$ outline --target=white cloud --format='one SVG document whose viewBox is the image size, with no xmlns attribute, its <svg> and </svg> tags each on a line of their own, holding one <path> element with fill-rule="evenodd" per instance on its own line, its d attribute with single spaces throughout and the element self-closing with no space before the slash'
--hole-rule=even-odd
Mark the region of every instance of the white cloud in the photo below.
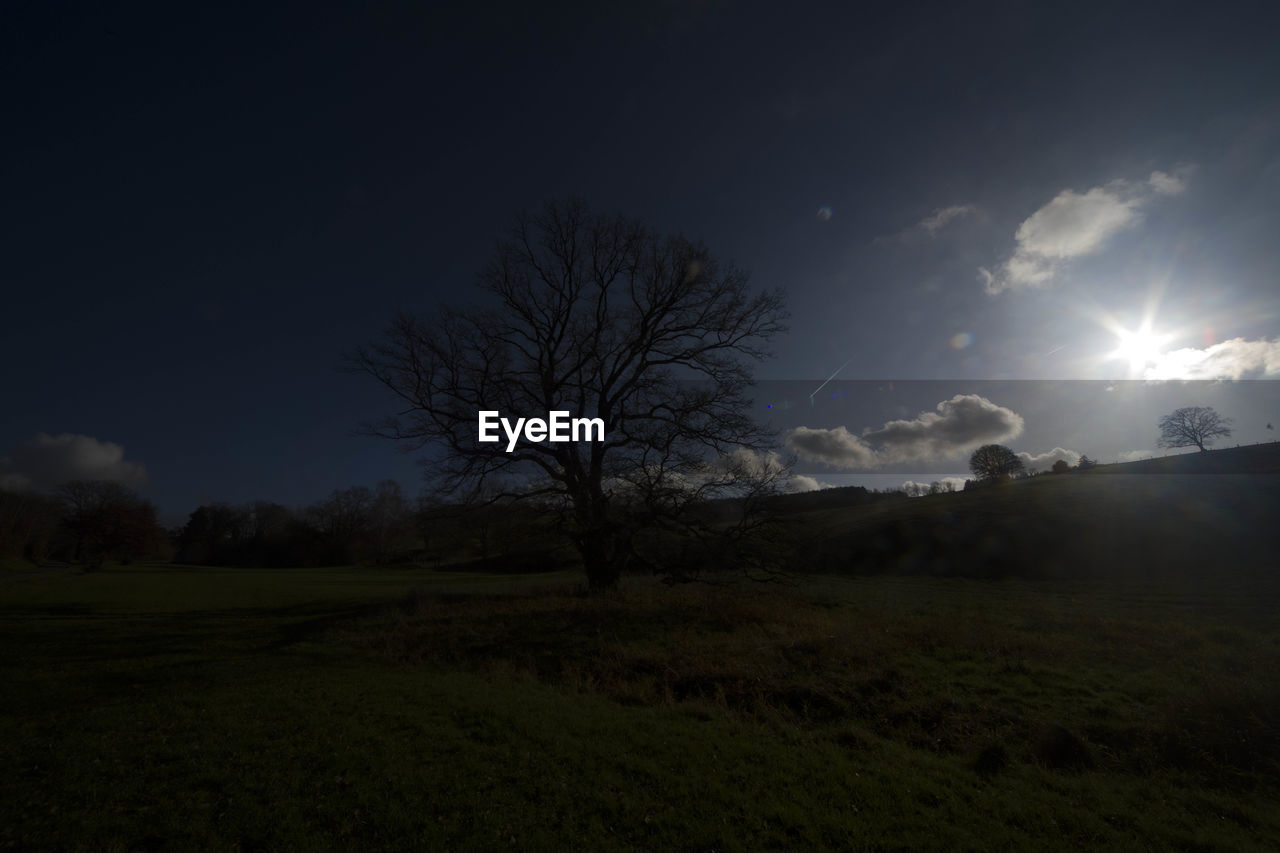
<svg viewBox="0 0 1280 853">
<path fill-rule="evenodd" d="M 757 451 L 751 448 L 737 447 L 728 454 L 720 456 L 711 464 L 710 469 L 715 475 L 738 474 L 751 477 L 773 478 L 784 473 L 785 467 L 779 455 L 773 451 Z"/>
<path fill-rule="evenodd" d="M 1109 237 L 1139 221 L 1139 199 L 1123 198 L 1120 187 L 1096 187 L 1081 195 L 1066 189 L 1021 224 L 1015 234 L 1019 253 L 1051 260 L 1062 260 L 1097 252 Z"/>
<path fill-rule="evenodd" d="M 1011 289 L 1029 289 L 1047 286 L 1068 261 L 1100 252 L 1112 237 L 1142 221 L 1142 209 L 1159 196 L 1174 196 L 1184 191 L 1191 169 L 1185 166 L 1175 174 L 1155 171 L 1147 180 L 1137 184 L 1120 180 L 1079 193 L 1070 189 L 1064 190 L 1022 222 L 1015 233 L 1016 247 L 1014 253 L 994 270 L 983 267 L 978 270 L 987 293 L 994 294 Z"/>
<path fill-rule="evenodd" d="M 933 238 L 940 231 L 955 220 L 978 213 L 978 209 L 975 205 L 965 204 L 936 209 L 928 216 L 911 226 L 890 237 L 879 237 L 874 241 L 879 244 L 895 242 L 909 244 L 924 238 Z"/>
<path fill-rule="evenodd" d="M 919 222 L 917 227 L 931 236 L 955 219 L 976 213 L 977 209 L 974 205 L 955 205 L 944 208 L 936 209 L 934 213 Z"/>
<path fill-rule="evenodd" d="M 50 489 L 72 480 L 105 480 L 118 482 L 134 488 L 146 484 L 147 476 L 144 465 L 124 460 L 124 448 L 119 444 L 101 441 L 90 436 L 65 433 L 56 436 L 40 433 L 33 439 L 12 449 L 7 457 L 0 458 L 0 486 L 42 489 Z"/>
<path fill-rule="evenodd" d="M 1186 189 L 1186 174 L 1184 170 L 1172 175 L 1161 171 L 1153 171 L 1148 180 L 1148 185 L 1157 193 L 1163 195 L 1179 195 Z"/>
<path fill-rule="evenodd" d="M 660 466 L 638 466 L 620 474 L 605 479 L 604 488 L 625 502 L 634 499 L 647 489 L 659 488 L 671 494 L 691 497 L 700 490 L 706 498 L 741 496 L 746 490 L 761 486 L 774 487 L 786 494 L 834 488 L 832 484 L 822 483 L 813 477 L 791 473 L 787 460 L 775 451 L 738 447 L 732 451 L 682 470 L 667 469 Z"/>
<path fill-rule="evenodd" d="M 1204 349 L 1184 348 L 1162 354 L 1155 363 L 1145 370 L 1144 378 L 1150 380 L 1183 380 L 1244 379 L 1280 377 L 1280 340 L 1249 340 L 1234 338 Z"/>
<path fill-rule="evenodd" d="M 984 444 L 1004 441 L 1021 434 L 1025 423 L 1020 415 L 978 395 L 957 395 L 938 404 L 935 411 L 919 413 L 914 419 L 890 421 L 877 430 L 868 429 L 860 436 L 852 434 L 843 426 L 832 429 L 794 428 L 783 435 L 784 444 L 801 459 L 847 470 L 863 470 L 889 464 L 921 461 L 951 457 Z"/>
<path fill-rule="evenodd" d="M 839 469 L 856 470 L 876 467 L 879 463 L 874 450 L 842 426 L 831 429 L 818 429 L 800 426 L 786 432 L 783 437 L 784 444 L 802 460 L 821 463 Z"/>
<path fill-rule="evenodd" d="M 1051 450 L 1040 454 L 1033 454 L 1026 452 L 1021 452 L 1017 454 L 1022 460 L 1026 469 L 1045 470 L 1052 468 L 1053 464 L 1061 459 L 1071 466 L 1077 465 L 1082 455 L 1072 450 L 1056 447 Z"/>
<path fill-rule="evenodd" d="M 946 457 L 986 444 L 1008 440 L 1022 433 L 1024 421 L 1020 415 L 981 396 L 960 394 L 938 404 L 934 412 L 923 412 L 913 419 L 890 421 L 878 430 L 864 432 L 861 440 L 876 447 L 878 455 L 886 462 L 910 462 Z"/>
<path fill-rule="evenodd" d="M 787 493 L 800 493 L 835 488 L 830 484 L 820 482 L 816 478 L 806 475 L 791 475 L 786 482 L 783 489 Z"/>
</svg>

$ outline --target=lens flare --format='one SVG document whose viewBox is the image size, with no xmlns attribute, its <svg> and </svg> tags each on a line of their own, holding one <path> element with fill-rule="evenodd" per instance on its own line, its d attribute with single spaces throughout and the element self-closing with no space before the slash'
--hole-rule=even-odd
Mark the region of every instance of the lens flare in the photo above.
<svg viewBox="0 0 1280 853">
<path fill-rule="evenodd" d="M 1131 375 L 1140 375 L 1148 365 L 1159 363 L 1164 354 L 1164 347 L 1171 337 L 1155 333 L 1149 323 L 1144 323 L 1138 330 L 1129 330 L 1121 328 L 1114 330 L 1118 340 L 1118 346 L 1109 354 L 1109 358 L 1128 362 Z"/>
</svg>

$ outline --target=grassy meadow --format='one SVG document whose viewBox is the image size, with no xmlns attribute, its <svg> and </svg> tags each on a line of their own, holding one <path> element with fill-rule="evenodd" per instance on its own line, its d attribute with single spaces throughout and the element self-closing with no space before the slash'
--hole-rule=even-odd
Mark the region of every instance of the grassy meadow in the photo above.
<svg viewBox="0 0 1280 853">
<path fill-rule="evenodd" d="M 993 488 L 870 504 L 855 511 L 838 507 L 810 509 L 789 519 L 795 568 L 842 574 L 910 574 L 942 576 L 1068 580 L 1084 579 L 1183 588 L 1193 593 L 1205 584 L 1248 586 L 1255 580 L 1273 576 L 1280 563 L 1280 476 L 1265 474 L 1130 473 L 1142 462 L 1062 475 L 1046 475 Z M 1181 458 L 1196 463 L 1198 454 Z"/>
<path fill-rule="evenodd" d="M 87 574 L 64 569 L 1 573 L 0 847 L 17 850 L 574 849 L 1123 849 L 1243 850 L 1280 848 L 1278 583 L 1268 577 L 1166 589 L 1145 580 L 972 579 L 928 576 L 807 576 L 779 585 L 668 587 L 633 577 L 615 595 L 582 596 L 574 573 L 492 576 L 411 569 L 252 570 L 135 564 Z"/>
</svg>

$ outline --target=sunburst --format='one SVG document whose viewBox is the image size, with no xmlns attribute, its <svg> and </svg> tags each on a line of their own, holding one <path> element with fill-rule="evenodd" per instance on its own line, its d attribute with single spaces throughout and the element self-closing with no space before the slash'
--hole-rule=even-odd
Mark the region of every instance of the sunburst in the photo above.
<svg viewBox="0 0 1280 853">
<path fill-rule="evenodd" d="M 1164 354 L 1164 348 L 1172 336 L 1156 333 L 1148 321 L 1135 331 L 1117 327 L 1112 329 L 1119 341 L 1116 347 L 1107 357 L 1111 360 L 1120 360 L 1128 362 L 1130 375 L 1141 375 L 1148 366 L 1159 363 Z"/>
</svg>

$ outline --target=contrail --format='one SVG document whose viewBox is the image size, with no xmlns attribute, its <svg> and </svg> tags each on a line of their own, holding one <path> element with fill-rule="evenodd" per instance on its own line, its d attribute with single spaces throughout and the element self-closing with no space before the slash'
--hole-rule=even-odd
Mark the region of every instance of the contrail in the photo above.
<svg viewBox="0 0 1280 853">
<path fill-rule="evenodd" d="M 814 404 L 814 397 L 827 384 L 842 370 L 852 361 L 852 356 L 834 372 L 813 392 L 810 395 L 811 408 Z"/>
<path fill-rule="evenodd" d="M 1050 356 L 1066 348 L 1067 345 L 1062 345 L 1045 354 L 1044 357 Z"/>
</svg>

